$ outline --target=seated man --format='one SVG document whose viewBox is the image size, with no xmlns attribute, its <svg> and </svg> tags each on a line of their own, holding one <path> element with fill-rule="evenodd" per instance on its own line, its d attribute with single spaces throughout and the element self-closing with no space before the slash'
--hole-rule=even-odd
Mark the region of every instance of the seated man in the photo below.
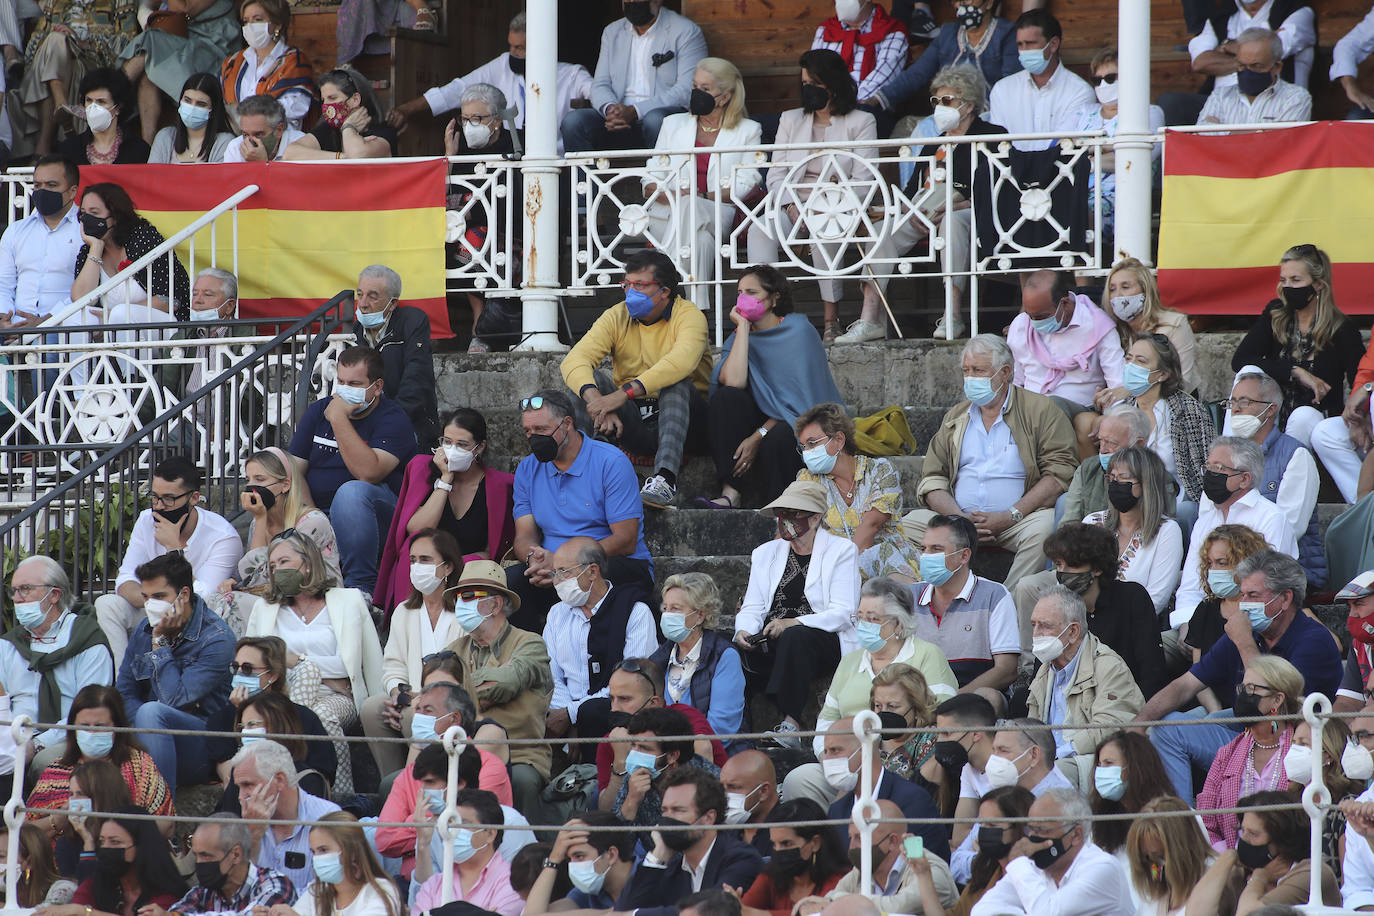
<svg viewBox="0 0 1374 916">
<path fill-rule="evenodd" d="M 209 266 L 198 272 L 191 287 L 191 322 L 174 333 L 173 339 L 196 340 L 225 340 L 232 338 L 253 336 L 257 329 L 251 325 L 229 325 L 222 323 L 238 318 L 238 280 L 232 272 Z M 168 363 L 158 367 L 158 376 L 164 387 L 182 396 L 193 393 L 215 374 L 205 375 L 199 360 L 192 363 Z M 198 356 L 207 350 L 190 350 L 189 356 Z M 204 412 L 208 405 L 196 404 L 197 411 Z"/>
<path fill-rule="evenodd" d="M 560 831 L 526 901 L 526 912 L 533 913 L 548 912 L 564 864 L 574 888 L 566 897 L 577 909 L 611 910 L 628 883 L 635 864 L 635 839 L 632 831 L 608 829 L 623 826 L 617 816 L 606 811 L 587 811 L 575 815 Z M 605 828 L 587 831 L 586 827 Z"/>
<path fill-rule="evenodd" d="M 1298 87 L 1307 88 L 1317 45 L 1316 19 L 1313 7 L 1300 2 L 1268 3 L 1263 0 L 1236 0 L 1235 7 L 1217 5 L 1200 32 L 1189 41 L 1188 48 L 1194 72 L 1205 74 L 1213 78 L 1213 96 L 1220 90 L 1237 85 L 1243 78 L 1239 75 L 1246 68 L 1240 59 L 1240 46 L 1247 31 L 1271 32 L 1278 41 L 1273 58 L 1282 65 L 1282 78 Z"/>
<path fill-rule="evenodd" d="M 869 100 L 902 70 L 907 61 L 909 45 L 906 26 L 873 0 L 846 1 L 834 5 L 835 15 L 828 18 L 816 29 L 811 48 L 824 48 L 840 53 L 857 87 L 857 99 Z M 884 113 L 883 117 L 892 119 L 884 131 L 880 125 L 880 136 L 887 137 L 896 119 Z"/>
<path fill-rule="evenodd" d="M 413 425 L 401 406 L 383 393 L 385 363 L 378 352 L 368 347 L 350 346 L 339 355 L 333 394 L 312 404 L 303 414 L 287 451 L 305 462 L 305 479 L 316 506 L 327 513 L 337 537 L 345 587 L 361 589 L 369 601 L 375 588 L 381 543 L 390 525 L 406 464 L 418 452 Z"/>
<path fill-rule="evenodd" d="M 157 556 L 135 569 L 147 618 L 134 630 L 115 682 L 132 725 L 141 729 L 203 729 L 207 718 L 228 703 L 231 676 L 229 666 L 237 642 L 228 624 L 210 610 L 202 598 L 192 590 L 193 567 L 180 553 Z M 175 736 L 148 732 L 138 736 L 174 794 L 179 781 L 199 782 L 211 773 L 204 740 L 192 735 Z"/>
<path fill-rule="evenodd" d="M 1335 603 L 1346 605 L 1348 610 L 1347 627 L 1352 639 L 1341 682 L 1333 701 L 1333 709 L 1337 712 L 1349 712 L 1361 709 L 1374 687 L 1374 617 L 1374 571 L 1366 571 L 1357 576 L 1336 594 Z"/>
<path fill-rule="evenodd" d="M 12 714 L 25 714 L 38 723 L 65 722 L 77 691 L 90 684 L 109 686 L 114 682 L 114 669 L 108 643 L 89 604 L 77 605 L 69 577 L 58 563 L 47 555 L 34 555 L 19 562 L 14 571 L 8 592 L 14 599 L 15 626 L 0 637 L 0 681 L 10 698 L 9 709 Z M 35 777 L 67 750 L 66 730 L 52 727 L 30 739 L 32 758 L 30 767 Z M 0 762 L 0 766 L 12 772 L 12 759 Z"/>
<path fill-rule="evenodd" d="M 449 756 L 440 743 L 430 743 L 421 751 L 407 771 L 417 783 L 423 802 L 423 815 L 428 818 L 428 825 L 407 830 L 410 842 L 408 853 L 414 865 L 423 854 L 430 858 L 429 875 L 438 870 L 442 862 L 444 841 L 441 832 L 432 828 L 446 805 L 449 769 Z M 525 845 L 537 842 L 525 816 L 498 798 L 506 829 L 502 831 L 499 852 L 510 863 L 516 855 Z M 458 778 L 454 787 L 456 792 L 478 787 L 486 759 L 474 744 L 467 744 L 459 756 Z M 416 888 L 423 881 L 422 877 L 410 885 Z M 412 812 L 418 811 L 416 804 L 412 803 Z"/>
<path fill-rule="evenodd" d="M 505 916 L 519 916 L 525 904 L 511 885 L 510 865 L 499 851 L 503 831 L 491 828 L 475 829 L 465 826 L 453 832 L 454 859 L 450 874 L 433 873 L 430 860 L 423 856 L 417 864 L 415 881 L 412 885 L 412 913 L 427 913 L 441 906 L 445 882 L 451 883 L 453 901 L 462 901 L 479 909 Z M 476 789 L 465 789 L 457 794 L 456 804 L 462 825 L 505 824 L 501 807 L 491 793 Z"/>
<path fill-rule="evenodd" d="M 1374 98 L 1360 89 L 1358 79 L 1360 66 L 1374 51 L 1374 8 L 1369 13 L 1336 43 L 1332 50 L 1332 62 L 1329 72 L 1329 81 L 1340 84 L 1352 106 L 1345 119 L 1364 120 L 1374 117 Z"/>
<path fill-rule="evenodd" d="M 1197 557 L 1201 556 L 1201 547 L 1212 530 L 1222 524 L 1245 525 L 1262 536 L 1272 549 L 1296 558 L 1299 554 L 1293 528 L 1282 510 L 1257 492 L 1265 473 L 1264 455 L 1259 445 L 1249 439 L 1221 436 L 1212 441 L 1204 471 L 1204 497 L 1200 503 L 1198 519 L 1193 527 L 1174 608 L 1170 615 L 1170 626 L 1177 627 L 1190 620 L 1203 595 Z"/>
<path fill-rule="evenodd" d="M 915 597 L 915 635 L 941 649 L 963 692 L 983 687 L 1002 691 L 1014 680 L 1021 647 L 1015 607 L 1005 586 L 973 574 L 970 567 L 978 547 L 978 534 L 973 522 L 962 516 L 935 515 L 927 522 L 922 542 L 917 545 L 923 582 L 910 586 Z"/>
<path fill-rule="evenodd" d="M 1283 403 L 1283 391 L 1275 380 L 1260 371 L 1242 372 L 1234 384 L 1227 407 L 1230 411 L 1232 428 L 1236 435 L 1259 444 L 1264 456 L 1265 474 L 1258 493 L 1282 511 L 1298 538 L 1298 558 L 1306 573 L 1310 588 L 1321 588 L 1327 583 L 1327 561 L 1316 509 L 1320 480 L 1313 454 L 1296 439 L 1282 431 L 1276 420 Z"/>
<path fill-rule="evenodd" d="M 654 830 L 652 849 L 636 866 L 614 908 L 621 911 L 672 903 L 691 893 L 712 889 L 750 887 L 762 868 L 764 863 L 758 852 L 731 831 Z M 685 827 L 723 823 L 726 807 L 725 791 L 716 776 L 695 768 L 683 767 L 663 777 L 661 816 L 655 819 L 656 826 Z"/>
<path fill-rule="evenodd" d="M 469 560 L 456 587 L 458 624 L 464 634 L 448 647 L 464 660 L 463 687 L 476 702 L 478 718 L 490 718 L 504 728 L 510 739 L 543 739 L 553 685 L 547 648 L 540 636 L 512 627 L 507 615 L 520 607 L 520 598 L 505 587 L 506 577 L 500 566 L 489 560 Z M 509 769 L 514 807 L 522 811 L 534 810 L 544 784 L 549 779 L 553 753 L 549 745 L 515 745 L 509 751 Z"/>
<path fill-rule="evenodd" d="M 59 155 L 38 156 L 32 173 L 33 187 L 30 212 L 24 219 L 10 222 L 0 239 L 0 330 L 35 326 L 71 300 L 72 275 L 77 254 L 83 244 L 76 199 L 80 185 L 79 168 L 74 161 Z M 13 338 L 0 338 L 8 342 Z"/>
<path fill-rule="evenodd" d="M 1002 916 L 1009 913 L 1068 912 L 1082 909 L 1086 901 L 1092 901 L 1092 912 L 1106 916 L 1129 916 L 1135 912 L 1129 879 L 1119 860 L 1091 842 L 1089 821 L 1092 811 L 1087 800 L 1074 789 L 1058 788 L 1039 796 L 1030 808 L 1025 835 L 1013 845 L 1005 875 L 972 907 L 971 916 Z"/>
<path fill-rule="evenodd" d="M 383 364 L 383 393 L 400 407 L 411 420 L 418 447 L 427 450 L 433 448 L 439 432 L 430 321 L 420 308 L 399 305 L 402 289 L 401 276 L 385 265 L 370 265 L 361 271 L 355 293 L 355 337 L 357 346 L 371 348 L 380 354 Z"/>
<path fill-rule="evenodd" d="M 201 506 L 202 471 L 185 456 L 176 455 L 160 462 L 154 470 L 150 488 L 150 508 L 141 512 L 136 520 L 117 575 L 115 593 L 96 597 L 95 613 L 108 642 L 116 668 L 123 661 L 131 632 L 140 627 L 145 617 L 144 600 L 136 570 L 145 563 L 174 551 L 188 562 L 193 572 L 193 588 L 199 597 L 213 594 L 220 583 L 237 575 L 237 565 L 244 552 L 243 538 L 225 518 Z"/>
<path fill-rule="evenodd" d="M 548 609 L 558 599 L 552 581 L 552 555 L 568 538 L 582 535 L 598 540 L 608 556 L 604 576 L 624 586 L 634 582 L 652 589 L 652 562 L 643 535 L 643 504 L 636 494 L 638 480 L 628 458 L 616 447 L 580 433 L 572 417 L 572 403 L 565 391 L 546 389 L 520 401 L 522 427 L 532 454 L 522 459 L 516 470 L 513 497 L 515 527 L 514 555 L 523 562 L 506 568 L 507 585 L 520 597 L 515 608 L 524 608 L 516 624 L 535 633 L 542 631 Z"/>
<path fill-rule="evenodd" d="M 257 95 L 244 99 L 238 106 L 240 136 L 229 142 L 224 151 L 224 163 L 277 161 L 283 159 L 286 149 L 292 144 L 306 136 L 304 132 L 289 125 L 285 109 L 276 97 L 269 95 Z"/>
<path fill-rule="evenodd" d="M 562 120 L 561 133 L 566 151 L 575 152 L 612 148 L 639 149 L 654 148 L 664 117 L 687 110 L 696 64 L 706 56 L 706 41 L 698 25 L 683 16 L 663 7 L 663 0 L 623 0 L 625 17 L 609 24 L 602 33 L 600 52 L 591 92 L 592 108 L 570 110 Z"/>
<path fill-rule="evenodd" d="M 923 543 L 925 526 L 934 514 L 961 515 L 973 522 L 982 545 L 995 544 L 1016 554 L 1004 584 L 1008 588 L 1043 565 L 1043 542 L 1053 528 L 1053 504 L 1065 490 L 1078 464 L 1071 423 L 1051 400 L 1013 384 L 1014 364 L 1011 348 L 997 335 L 979 334 L 964 346 L 961 358 L 965 399 L 946 413 L 927 450 L 916 498 L 924 507 L 906 515 L 903 533 L 915 543 Z"/>
<path fill-rule="evenodd" d="M 941 770 L 944 782 L 958 782 L 959 789 L 955 817 L 960 819 L 977 818 L 979 799 L 992 788 L 985 774 L 986 764 L 992 753 L 991 749 L 998 715 L 990 701 L 978 694 L 964 692 L 944 701 L 935 709 L 935 725 L 942 729 L 959 729 L 963 731 L 939 733 L 932 757 Z M 969 846 L 971 860 L 973 829 L 971 823 L 955 823 L 952 830 L 952 840 L 955 847 Z"/>
<path fill-rule="evenodd" d="M 246 820 L 272 819 L 314 821 L 340 808 L 334 802 L 313 795 L 299 788 L 297 773 L 289 751 L 280 743 L 264 739 L 245 744 L 232 760 L 233 779 L 239 790 L 243 815 Z M 310 827 L 299 824 L 266 825 L 250 824 L 256 865 L 286 876 L 296 888 L 307 888 L 316 877 L 309 842 Z"/>
<path fill-rule="evenodd" d="M 611 793 L 604 789 L 598 801 L 599 809 L 613 811 L 624 821 L 642 828 L 640 837 L 646 846 L 653 845 L 649 833 L 659 820 L 665 778 L 680 769 L 691 768 L 702 769 L 714 776 L 720 771 L 715 763 L 696 754 L 689 721 L 683 713 L 672 709 L 648 708 L 633 714 L 625 728 L 630 739 L 622 781 L 609 806 L 602 803 Z"/>
<path fill-rule="evenodd" d="M 593 430 L 608 441 L 634 453 L 655 453 L 655 473 L 646 480 L 640 494 L 644 504 L 661 509 L 673 504 L 682 455 L 690 440 L 696 454 L 705 450 L 706 406 L 705 396 L 713 367 L 704 312 L 679 295 L 681 279 L 671 260 L 661 252 L 650 250 L 631 254 L 625 261 L 625 300 L 605 311 L 562 361 L 561 369 L 565 383 L 577 396 L 579 428 Z M 596 368 L 608 357 L 612 360 L 610 375 Z"/>
<path fill-rule="evenodd" d="M 755 749 L 750 749 L 735 754 L 721 767 L 720 778 L 727 795 L 726 823 L 745 826 L 740 832 L 741 839 L 751 844 L 766 860 L 773 850 L 767 818 L 780 801 L 775 767 L 766 753 Z"/>
<path fill-rule="evenodd" d="M 553 578 L 560 600 L 550 610 L 543 632 L 544 643 L 549 649 L 554 691 L 546 723 L 546 736 L 559 739 L 573 732 L 582 737 L 602 737 L 609 731 L 610 702 L 608 692 L 610 678 L 623 659 L 650 655 L 657 647 L 657 632 L 647 600 L 651 596 L 636 582 L 614 588 L 602 573 L 608 561 L 604 549 L 592 538 L 576 537 L 565 541 L 553 554 Z"/>
<path fill-rule="evenodd" d="M 1230 718 L 1229 704 L 1242 679 L 1246 662 L 1262 651 L 1288 660 L 1304 677 L 1303 695 L 1320 692 L 1331 698 L 1341 679 L 1341 654 L 1328 628 L 1301 612 L 1306 594 L 1306 575 L 1295 558 L 1273 550 L 1263 550 L 1242 560 L 1233 572 L 1240 589 L 1241 612 L 1226 621 L 1225 633 L 1197 663 L 1148 700 L 1140 714 L 1141 721 L 1188 717 L 1177 710 L 1189 709 L 1203 687 L 1210 687 L 1220 702 L 1228 708 L 1208 718 Z M 1153 727 L 1151 737 L 1179 797 L 1192 798 L 1192 765 L 1209 768 L 1218 750 L 1236 736 L 1229 723 Z"/>
<path fill-rule="evenodd" d="M 1151 429 L 1151 421 L 1144 411 L 1130 404 L 1120 403 L 1108 407 L 1104 412 L 1097 431 L 1098 453 L 1082 462 L 1075 473 L 1064 500 L 1060 524 L 1082 522 L 1090 513 L 1107 510 L 1109 506 L 1106 490 L 1106 469 L 1113 454 L 1128 447 L 1146 445 Z"/>
<path fill-rule="evenodd" d="M 526 43 L 527 15 L 522 9 L 510 22 L 508 33 L 508 51 L 481 65 L 464 76 L 456 78 L 444 85 L 430 88 L 420 97 L 398 105 L 388 114 L 387 121 L 393 127 L 404 128 L 408 120 L 415 117 L 437 117 L 460 108 L 462 95 L 466 87 L 477 84 L 488 84 L 496 87 L 515 105 L 516 111 L 511 121 L 516 130 L 524 130 L 526 110 Z M 592 77 L 583 66 L 561 62 L 557 64 L 556 88 L 557 118 L 561 122 L 572 109 L 573 100 L 591 99 Z M 564 153 L 561 131 L 558 140 L 558 154 Z"/>
<path fill-rule="evenodd" d="M 1024 726 L 1024 728 L 999 730 L 995 733 L 986 772 L 990 786 L 996 788 L 1007 785 L 1019 785 L 1038 797 L 1051 788 L 1073 788 L 1056 766 L 1056 737 L 1043 721 L 1031 718 L 1005 720 L 1005 725 Z"/>
<path fill-rule="evenodd" d="M 249 825 L 228 814 L 217 814 L 199 825 L 191 836 L 190 848 L 195 861 L 196 884 L 168 912 L 185 916 L 219 912 L 234 913 L 251 912 L 256 907 L 290 906 L 297 898 L 298 892 L 288 877 L 268 867 L 255 865 L 252 860 L 253 836 Z"/>
<path fill-rule="evenodd" d="M 1031 684 L 1027 701 L 1029 718 L 1045 721 L 1053 731 L 1057 767 L 1072 785 L 1091 791 L 1095 751 L 1100 740 L 1113 728 L 1135 720 L 1145 700 L 1125 661 L 1088 630 L 1086 606 L 1079 595 L 1059 584 L 1042 593 L 1031 614 L 1036 657 L 1042 663 Z M 1084 729 L 1056 729 L 1062 725 L 1103 725 L 1101 732 Z"/>
<path fill-rule="evenodd" d="M 1197 124 L 1249 124 L 1263 122 L 1305 121 L 1311 117 L 1312 99 L 1307 89 L 1281 78 L 1280 74 L 1283 68 L 1283 40 L 1277 35 L 1265 28 L 1247 28 L 1234 39 L 1235 82 L 1222 86 L 1220 78 L 1197 118 Z"/>
<path fill-rule="evenodd" d="M 872 885 L 870 892 L 882 913 L 924 913 L 917 874 L 905 854 L 903 839 L 906 829 L 901 823 L 880 823 L 875 826 L 872 837 Z M 958 890 L 944 858 L 927 847 L 922 857 L 927 859 L 937 892 L 944 907 L 952 907 L 958 895 Z M 862 875 L 857 866 L 842 878 L 824 900 L 836 901 L 847 895 L 860 893 Z M 877 803 L 882 821 L 900 820 L 904 815 L 902 809 L 891 799 L 879 799 Z M 855 824 L 845 825 L 851 861 L 858 862 L 857 852 L 861 845 L 861 836 Z M 807 898 L 798 904 L 798 914 L 814 913 L 818 898 Z"/>
<path fill-rule="evenodd" d="M 849 819 L 861 789 L 861 768 L 862 758 L 860 742 L 854 733 L 854 719 L 842 718 L 825 733 L 821 764 L 830 786 L 840 797 L 829 806 L 827 818 L 831 820 Z M 875 798 L 889 800 L 898 806 L 905 818 L 912 821 L 923 819 L 938 819 L 940 815 L 928 791 L 882 767 L 875 757 L 872 772 L 872 793 Z M 950 849 L 947 829 L 940 823 L 910 823 L 906 831 L 922 838 L 926 850 L 947 860 Z M 847 843 L 848 835 L 844 827 L 837 825 L 837 829 Z"/>
<path fill-rule="evenodd" d="M 1374 465 L 1368 457 L 1374 434 L 1371 430 L 1371 395 L 1374 391 L 1374 341 L 1372 339 L 1359 363 L 1342 414 L 1321 420 L 1313 430 L 1311 437 L 1312 447 L 1340 491 L 1345 502 L 1353 504 L 1369 489 L 1370 473 Z"/>
<path fill-rule="evenodd" d="M 1062 61 L 1063 32 L 1059 21 L 1044 9 L 1031 9 L 1021 14 L 1015 22 L 1017 46 L 1023 71 L 1004 76 L 992 87 L 986 119 L 1005 128 L 1010 134 L 1076 132 L 1082 110 L 1097 105 L 1095 94 L 1087 82 L 1067 68 Z M 1018 141 L 1013 145 L 1022 150 L 1043 150 L 1053 146 L 1054 140 Z"/>
</svg>

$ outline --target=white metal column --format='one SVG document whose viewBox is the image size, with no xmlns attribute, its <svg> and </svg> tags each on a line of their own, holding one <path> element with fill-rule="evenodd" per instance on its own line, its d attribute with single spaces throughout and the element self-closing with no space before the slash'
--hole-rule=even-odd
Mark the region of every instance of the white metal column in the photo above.
<svg viewBox="0 0 1374 916">
<path fill-rule="evenodd" d="M 1152 145 L 1149 141 L 1150 69 L 1150 0 L 1120 0 L 1118 60 L 1120 92 L 1119 97 L 1119 125 L 1115 145 L 1116 196 L 1114 261 L 1126 257 L 1135 257 L 1146 263 L 1151 262 Z"/>
<path fill-rule="evenodd" d="M 517 349 L 549 351 L 563 349 L 557 338 L 560 240 L 559 235 L 559 170 L 557 156 L 558 111 L 557 106 L 558 0 L 531 0 L 527 3 L 526 66 L 525 159 L 522 165 L 524 226 L 523 330 L 525 337 Z"/>
</svg>

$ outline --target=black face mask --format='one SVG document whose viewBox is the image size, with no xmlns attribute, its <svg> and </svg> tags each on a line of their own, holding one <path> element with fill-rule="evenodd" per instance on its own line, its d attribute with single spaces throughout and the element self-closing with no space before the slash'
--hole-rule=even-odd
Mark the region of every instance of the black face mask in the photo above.
<svg viewBox="0 0 1374 916">
<path fill-rule="evenodd" d="M 64 207 L 63 195 L 61 192 L 44 188 L 36 188 L 30 193 L 30 206 L 43 216 L 52 216 Z"/>
<path fill-rule="evenodd" d="M 984 22 L 985 14 L 982 8 L 966 5 L 961 5 L 956 8 L 956 22 L 966 30 L 977 29 Z"/>
<path fill-rule="evenodd" d="M 1286 287 L 1282 289 L 1283 301 L 1288 308 L 1295 311 L 1305 308 L 1314 298 L 1316 290 L 1311 285 L 1302 287 Z"/>
<path fill-rule="evenodd" d="M 980 853 L 987 857 L 998 860 L 1004 858 L 1010 850 L 1010 844 L 1003 841 L 1003 829 L 998 827 L 986 825 L 980 825 L 977 839 Z"/>
<path fill-rule="evenodd" d="M 101 847 L 96 850 L 97 865 L 99 869 L 114 878 L 120 878 L 128 872 L 133 864 L 125 859 L 126 850 L 122 848 Z"/>
<path fill-rule="evenodd" d="M 883 729 L 905 729 L 910 726 L 906 719 L 902 714 L 891 711 L 884 711 L 879 713 L 880 722 Z M 889 740 L 896 736 L 885 736 Z"/>
<path fill-rule="evenodd" d="M 934 746 L 933 755 L 937 763 L 941 765 L 947 771 L 952 772 L 960 770 L 968 763 L 968 752 L 960 742 L 952 740 L 940 740 Z"/>
<path fill-rule="evenodd" d="M 160 510 L 156 513 L 170 523 L 180 525 L 190 511 L 189 501 L 177 507 Z"/>
<path fill-rule="evenodd" d="M 1219 471 L 1204 470 L 1202 481 L 1202 488 L 1205 495 L 1216 505 L 1220 505 L 1226 502 L 1233 494 L 1228 487 L 1229 475 Z"/>
<path fill-rule="evenodd" d="M 814 84 L 802 84 L 800 92 L 801 105 L 804 111 L 811 112 L 818 111 L 828 105 L 831 97 L 829 92 L 825 87 Z"/>
<path fill-rule="evenodd" d="M 1232 706 L 1233 712 L 1236 717 L 1252 717 L 1262 715 L 1260 708 L 1261 697 L 1257 694 L 1248 693 L 1242 690 L 1236 693 Z"/>
<path fill-rule="evenodd" d="M 692 831 L 673 830 L 660 833 L 665 845 L 675 853 L 682 853 L 692 845 L 698 838 Z M 664 816 L 659 818 L 658 824 L 661 826 L 672 827 L 688 826 L 686 822 L 669 817 Z"/>
<path fill-rule="evenodd" d="M 692 115 L 699 117 L 709 115 L 716 109 L 716 99 L 707 91 L 694 87 L 690 95 L 689 110 Z"/>
<path fill-rule="evenodd" d="M 1237 87 L 1241 93 L 1252 98 L 1258 95 L 1270 87 L 1274 81 L 1273 75 L 1269 73 L 1258 73 L 1247 68 L 1243 68 L 1237 72 Z"/>
<path fill-rule="evenodd" d="M 607 716 L 608 728 L 612 730 L 616 728 L 624 727 L 628 724 L 631 714 L 623 711 L 610 711 Z"/>
<path fill-rule="evenodd" d="M 554 436 L 550 435 L 535 434 L 528 437 L 528 444 L 532 455 L 541 463 L 546 463 L 554 460 L 557 456 L 560 444 Z"/>
<path fill-rule="evenodd" d="M 109 228 L 107 219 L 93 216 L 86 213 L 80 213 L 78 217 L 82 230 L 86 235 L 92 238 L 103 238 Z"/>
<path fill-rule="evenodd" d="M 216 862 L 196 862 L 195 869 L 197 883 L 208 890 L 216 892 L 222 889 L 227 882 L 229 876 L 220 869 L 222 861 Z"/>
<path fill-rule="evenodd" d="M 275 495 L 268 487 L 259 485 L 255 485 L 245 488 L 250 492 L 256 494 L 264 509 L 269 510 L 274 506 L 277 500 Z"/>
<path fill-rule="evenodd" d="M 649 25 L 655 17 L 649 0 L 627 0 L 622 5 L 625 18 L 634 26 L 641 27 Z"/>
<path fill-rule="evenodd" d="M 790 877 L 795 877 L 804 871 L 808 863 L 803 860 L 799 849 L 778 849 L 774 848 L 765 869 L 772 875 Z"/>
<path fill-rule="evenodd" d="M 1236 848 L 1238 860 L 1245 868 L 1253 870 L 1265 867 L 1272 861 L 1274 857 L 1267 844 L 1261 845 L 1249 843 L 1238 839 Z"/>
<path fill-rule="evenodd" d="M 1077 572 L 1060 571 L 1056 572 L 1056 578 L 1059 584 L 1081 596 L 1088 591 L 1095 580 L 1096 574 L 1090 570 L 1089 571 Z"/>
<path fill-rule="evenodd" d="M 1124 512 L 1132 509 L 1139 503 L 1140 497 L 1133 494 L 1133 484 L 1122 481 L 1109 481 L 1107 485 L 1107 494 L 1110 504 L 1119 512 Z"/>
<path fill-rule="evenodd" d="M 510 69 L 515 75 L 524 75 L 526 71 L 526 59 L 516 57 L 513 55 L 508 55 L 508 61 Z"/>
<path fill-rule="evenodd" d="M 1065 841 L 1067 833 L 1053 840 L 1050 847 L 1041 849 L 1032 854 L 1031 858 L 1034 865 L 1042 871 L 1047 869 L 1060 859 L 1068 852 Z M 1033 843 L 1038 843 L 1050 840 L 1050 838 L 1027 834 L 1026 838 Z"/>
</svg>

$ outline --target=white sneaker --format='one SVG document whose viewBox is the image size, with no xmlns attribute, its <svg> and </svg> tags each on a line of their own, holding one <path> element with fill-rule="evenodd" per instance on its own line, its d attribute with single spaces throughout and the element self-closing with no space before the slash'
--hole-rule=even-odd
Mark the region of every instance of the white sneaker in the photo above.
<svg viewBox="0 0 1374 916">
<path fill-rule="evenodd" d="M 795 724 L 783 720 L 767 733 L 768 739 L 778 746 L 795 750 L 802 750 L 802 739 L 795 734 L 800 730 Z"/>
<path fill-rule="evenodd" d="M 963 337 L 966 331 L 966 325 L 960 316 L 956 313 L 954 316 L 953 327 L 953 334 L 949 335 L 950 339 L 957 339 Z M 942 315 L 937 322 L 932 337 L 935 339 L 946 339 L 946 318 Z"/>
<path fill-rule="evenodd" d="M 849 344 L 884 340 L 886 336 L 886 330 L 884 325 L 868 321 L 860 318 L 854 322 L 845 333 L 837 337 L 835 342 L 841 344 Z"/>
<path fill-rule="evenodd" d="M 646 479 L 641 490 L 641 499 L 644 504 L 653 508 L 663 509 L 672 505 L 676 497 L 676 488 L 668 483 L 660 474 Z"/>
</svg>

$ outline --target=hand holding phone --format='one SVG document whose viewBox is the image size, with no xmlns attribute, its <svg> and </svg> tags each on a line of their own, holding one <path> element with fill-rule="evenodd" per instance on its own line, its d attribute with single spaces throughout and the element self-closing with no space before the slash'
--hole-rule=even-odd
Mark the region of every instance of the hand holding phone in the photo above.
<svg viewBox="0 0 1374 916">
<path fill-rule="evenodd" d="M 904 839 L 903 847 L 906 858 L 911 859 L 924 858 L 924 847 L 923 838 L 919 836 L 909 836 Z"/>
</svg>

